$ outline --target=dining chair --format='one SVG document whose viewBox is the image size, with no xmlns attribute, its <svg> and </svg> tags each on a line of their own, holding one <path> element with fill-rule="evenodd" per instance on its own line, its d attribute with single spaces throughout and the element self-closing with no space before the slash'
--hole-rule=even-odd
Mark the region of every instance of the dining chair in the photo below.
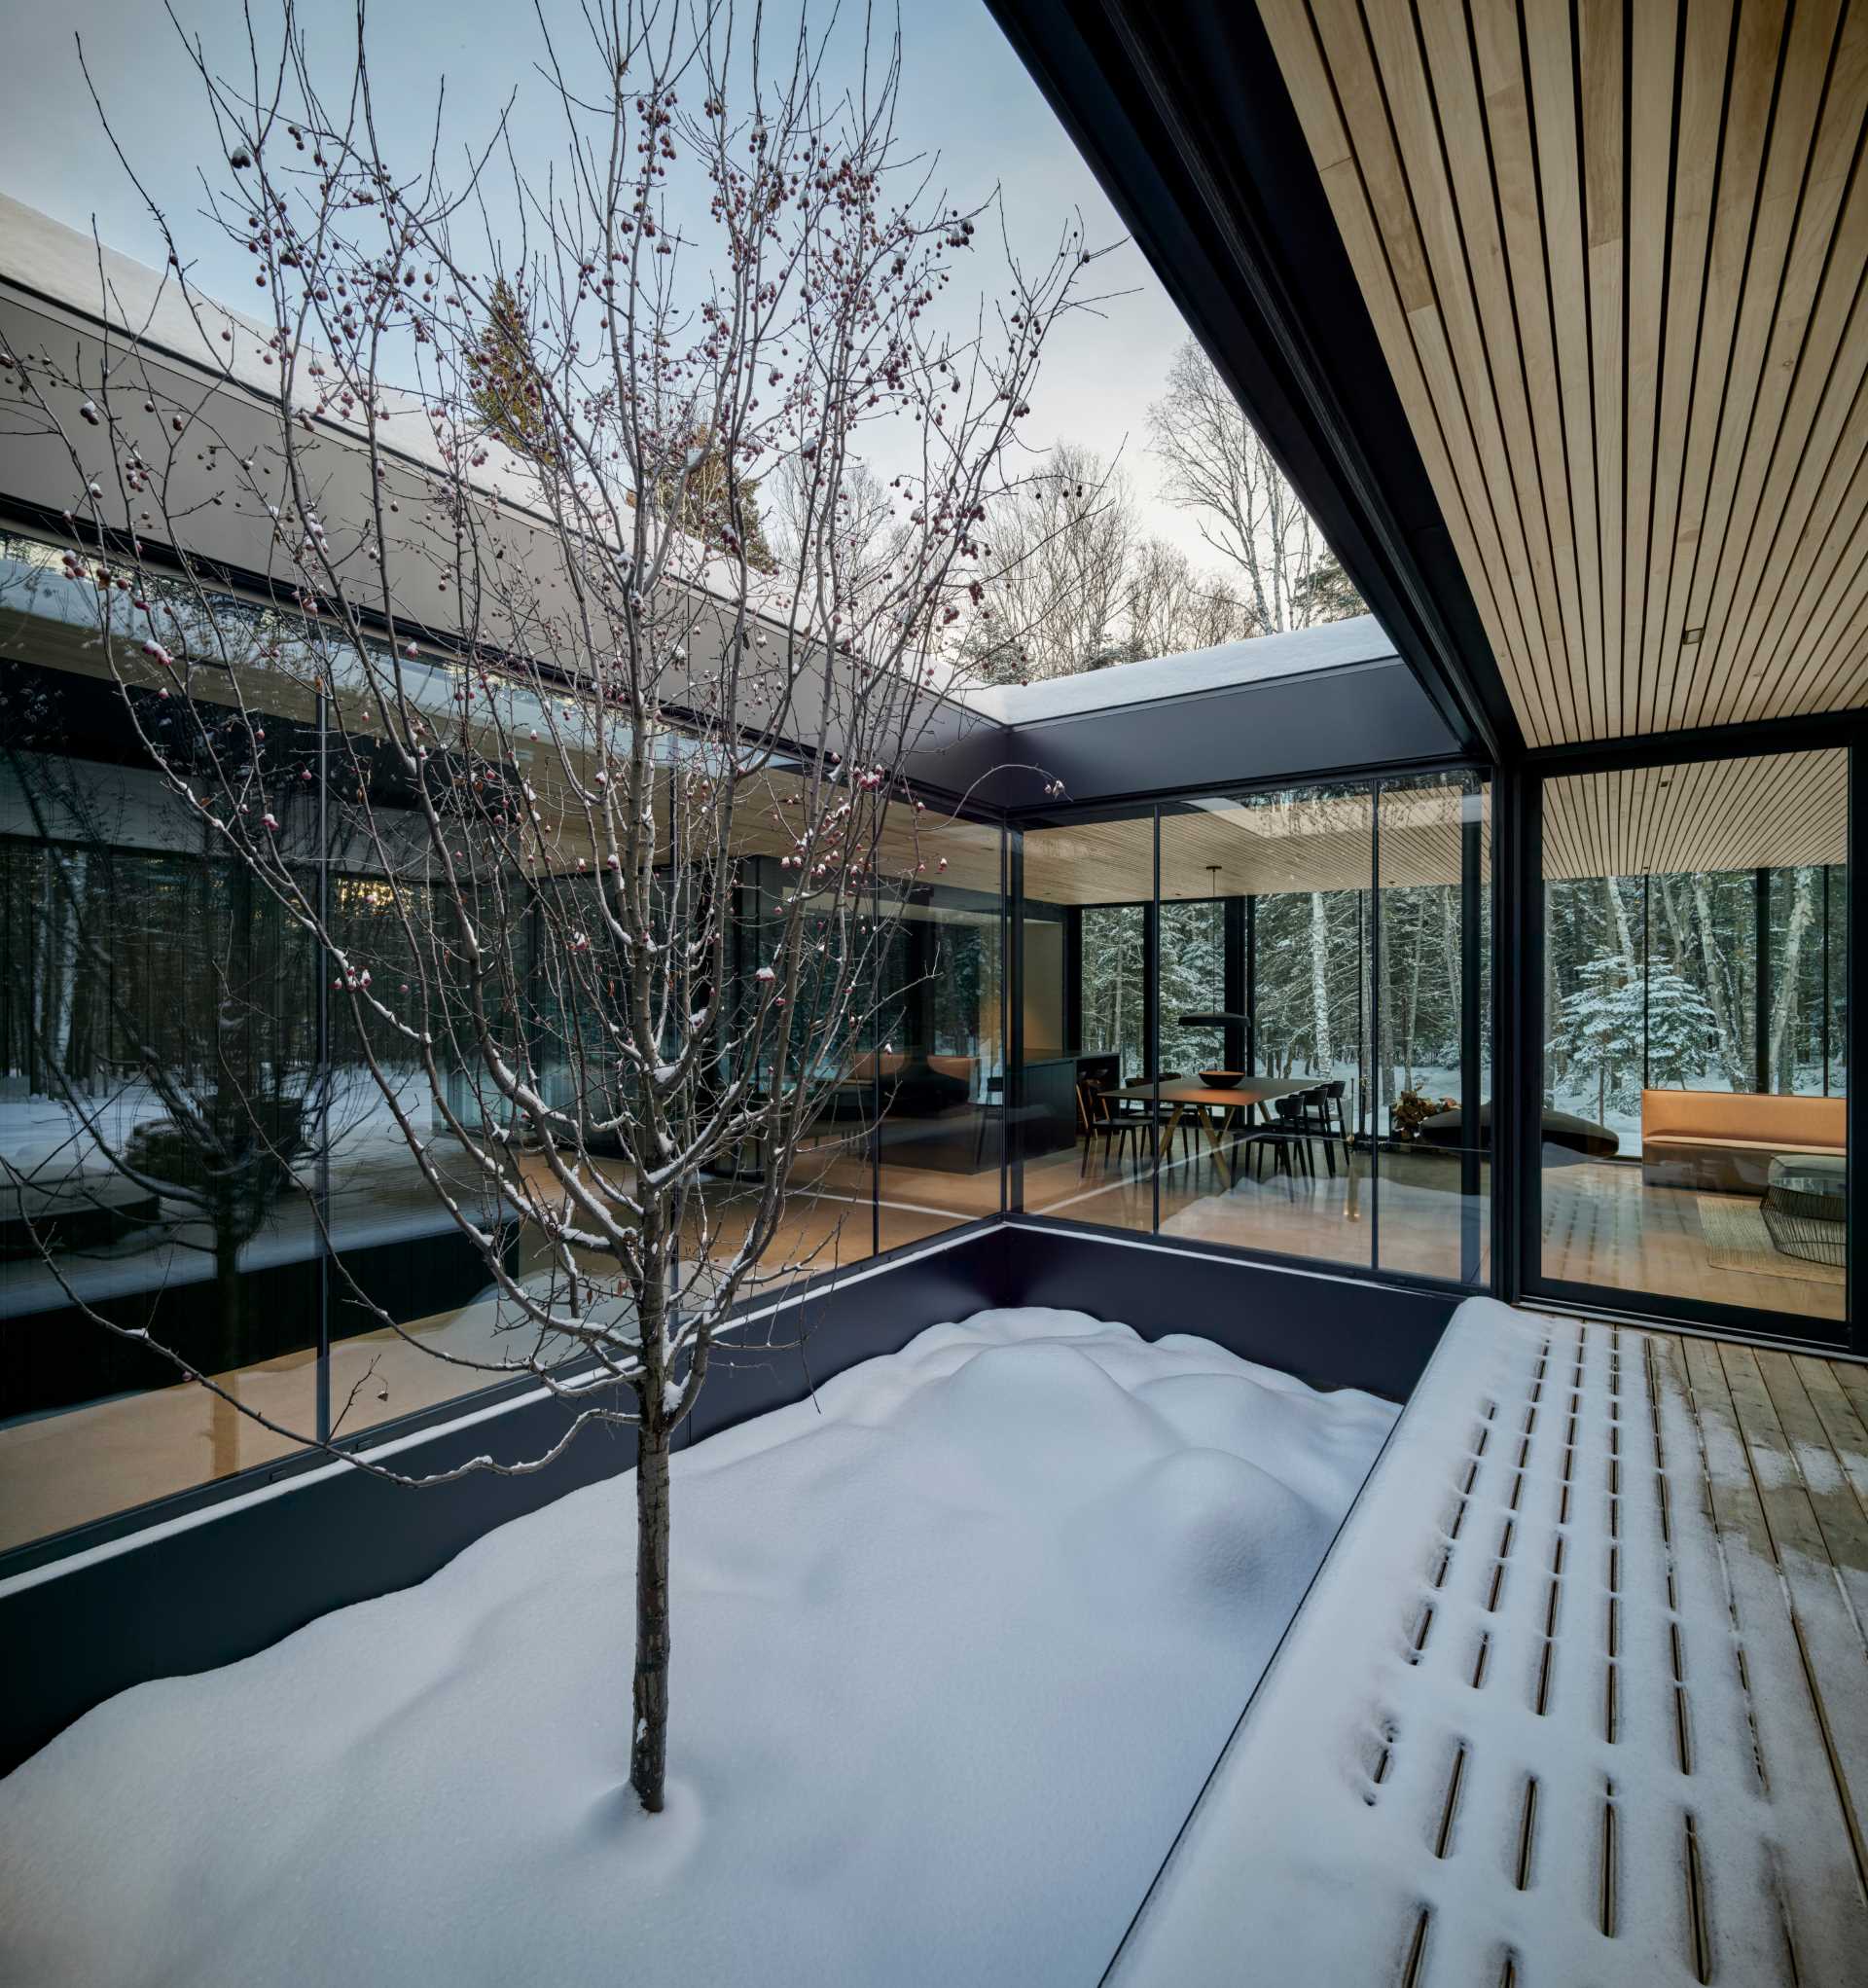
<svg viewBox="0 0 1868 1988">
<path fill-rule="evenodd" d="M 1103 1162 L 1106 1168 L 1113 1152 L 1119 1161 L 1124 1144 L 1132 1136 L 1135 1141 L 1138 1164 L 1140 1137 L 1144 1122 L 1139 1114 L 1121 1109 L 1122 1101 L 1111 1100 L 1100 1077 L 1091 1074 L 1080 1079 L 1077 1088 L 1080 1117 L 1086 1129 L 1079 1179 L 1086 1177 L 1093 1139 L 1100 1138 L 1103 1144 Z"/>
<path fill-rule="evenodd" d="M 1345 1080 L 1338 1079 L 1303 1094 L 1307 1116 L 1322 1143 L 1329 1176 L 1335 1178 L 1335 1154 L 1339 1143 L 1344 1155 L 1346 1175 L 1349 1170 L 1351 1147 L 1347 1132 L 1345 1101 L 1347 1086 Z"/>
<path fill-rule="evenodd" d="M 1273 1122 L 1253 1128 L 1250 1136 L 1254 1180 L 1262 1177 L 1262 1161 L 1266 1150 L 1272 1154 L 1274 1180 L 1280 1170 L 1285 1174 L 1293 1200 L 1299 1164 L 1308 1176 L 1314 1178 L 1314 1164 L 1310 1145 L 1311 1134 L 1301 1100 L 1303 1093 L 1272 1100 Z"/>
</svg>

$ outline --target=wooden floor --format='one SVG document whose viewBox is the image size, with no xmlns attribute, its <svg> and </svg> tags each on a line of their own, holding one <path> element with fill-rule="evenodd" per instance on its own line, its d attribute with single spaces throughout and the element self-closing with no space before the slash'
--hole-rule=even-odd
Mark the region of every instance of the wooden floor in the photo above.
<svg viewBox="0 0 1868 1988">
<path fill-rule="evenodd" d="M 1772 1252 L 1763 1259 L 1772 1266 L 1763 1275 L 1711 1262 L 1700 1216 L 1700 1196 L 1694 1191 L 1644 1184 L 1638 1164 L 1591 1162 L 1544 1171 L 1544 1273 L 1561 1281 L 1788 1313 L 1825 1321 L 1845 1318 L 1845 1284 L 1799 1274 L 1796 1260 Z"/>
<path fill-rule="evenodd" d="M 1522 1313 L 1479 1300 L 1458 1314 L 1143 1910 L 1111 1977 L 1120 1983 L 1395 1982 L 1413 1988 L 1717 1982 L 1771 1988 L 1868 1981 L 1868 1371 L 1857 1363 Z"/>
<path fill-rule="evenodd" d="M 1372 1219 L 1368 1155 L 1355 1153 L 1353 1184 L 1339 1153 L 1335 1175 L 1318 1156 L 1316 1175 L 1275 1174 L 1268 1164 L 1259 1179 L 1242 1166 L 1230 1181 L 1205 1152 L 1185 1146 L 1164 1159 L 1160 1179 L 1160 1234 L 1185 1240 L 1279 1253 L 1353 1268 L 1377 1268 L 1459 1281 L 1462 1277 L 1460 1169 L 1457 1157 L 1430 1152 L 1383 1154 L 1380 1221 Z M 1025 1163 L 1024 1203 L 1027 1211 L 1147 1233 L 1154 1217 L 1154 1189 L 1148 1168 L 1107 1157 L 1099 1144 L 1085 1163 L 1081 1150 Z M 1481 1166 L 1477 1279 L 1483 1283 L 1490 1265 L 1489 1214 L 1485 1212 L 1489 1169 Z"/>
<path fill-rule="evenodd" d="M 1225 1180 L 1208 1158 L 1182 1151 L 1168 1157 L 1161 1170 L 1160 1231 L 1163 1235 L 1304 1257 L 1354 1268 L 1375 1268 L 1463 1281 L 1459 1167 L 1456 1156 L 1422 1151 L 1383 1153 L 1380 1222 L 1371 1219 L 1368 1155 L 1353 1156 L 1359 1188 L 1353 1205 L 1345 1175 Z M 1638 1295 L 1653 1294 L 1836 1321 L 1846 1317 L 1843 1282 L 1805 1274 L 1796 1260 L 1769 1249 L 1757 1271 L 1712 1261 L 1695 1191 L 1644 1184 L 1638 1165 L 1592 1162 L 1549 1168 L 1542 1173 L 1544 1274 L 1555 1280 Z M 1154 1216 L 1154 1190 L 1148 1167 L 1106 1157 L 1098 1145 L 1085 1164 L 1081 1149 L 1025 1165 L 1026 1210 L 1147 1234 Z M 1489 1230 L 1490 1166 L 1481 1165 L 1482 1230 Z M 1490 1233 L 1481 1238 L 1480 1282 L 1490 1270 Z"/>
<path fill-rule="evenodd" d="M 186 1382 L 17 1422 L 0 1429 L 0 1548 L 20 1544 L 292 1456 L 302 1444 Z M 780 1296 L 788 1281 L 860 1264 L 876 1251 L 906 1247 L 999 1209 L 997 1166 L 970 1175 L 884 1166 L 881 1204 L 872 1215 L 870 1167 L 828 1142 L 800 1158 L 793 1196 L 768 1256 L 787 1269 L 748 1295 Z M 424 1345 L 468 1359 L 498 1358 L 503 1347 L 498 1307 L 485 1299 L 407 1322 L 401 1335 L 385 1329 L 333 1340 L 330 1394 L 340 1434 L 355 1434 L 478 1392 L 490 1384 L 489 1375 L 431 1357 Z M 315 1425 L 315 1357 L 308 1349 L 215 1376 L 241 1403 L 290 1432 Z M 705 1190 L 716 1228 L 715 1248 L 728 1248 L 741 1231 L 747 1190 L 714 1182 Z M 13 1332 L 33 1329 L 29 1316 L 10 1322 Z"/>
</svg>

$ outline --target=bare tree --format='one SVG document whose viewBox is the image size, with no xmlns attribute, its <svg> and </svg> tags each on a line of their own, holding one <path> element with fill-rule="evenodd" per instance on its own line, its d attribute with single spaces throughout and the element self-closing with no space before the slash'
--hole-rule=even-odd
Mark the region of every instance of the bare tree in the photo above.
<svg viewBox="0 0 1868 1988">
<path fill-rule="evenodd" d="M 1125 479 L 1092 450 L 1066 442 L 1054 449 L 1041 470 L 1022 488 L 1004 491 L 989 503 L 983 525 L 982 613 L 959 647 L 961 668 L 987 683 L 1011 683 L 1065 675 L 1114 660 L 1124 660 L 1125 615 L 1129 554 L 1136 533 L 1136 510 Z"/>
<path fill-rule="evenodd" d="M 1173 502 L 1195 513 L 1202 536 L 1242 575 L 1246 602 L 1258 633 L 1279 633 L 1364 611 L 1295 490 L 1247 419 L 1213 364 L 1196 341 L 1182 344 L 1170 366 L 1166 396 L 1149 411 L 1154 451 L 1166 468 L 1166 489 Z"/>
<path fill-rule="evenodd" d="M 1214 575 L 1198 570 L 1184 552 L 1164 540 L 1144 539 L 1133 550 L 1126 582 L 1126 612 L 1130 645 L 1137 660 L 1171 655 L 1217 645 L 1252 634 L 1254 622 L 1237 592 Z"/>
<path fill-rule="evenodd" d="M 84 603 L 135 749 L 231 874 L 309 938 L 338 1014 L 424 1181 L 481 1262 L 502 1315 L 498 1351 L 481 1358 L 414 1339 L 349 1283 L 387 1333 L 489 1382 L 523 1374 L 568 1405 L 568 1428 L 546 1454 L 412 1477 L 345 1449 L 334 1454 L 405 1484 L 543 1469 L 585 1428 L 629 1424 L 638 1442 L 631 1783 L 648 1810 L 664 1803 L 669 1672 L 669 1442 L 703 1386 L 719 1326 L 748 1288 L 807 1266 L 767 1259 L 784 1214 L 791 1163 L 869 1028 L 891 881 L 919 868 L 919 833 L 903 768 L 929 714 L 934 653 L 968 614 L 984 555 L 979 536 L 1048 336 L 1090 255 L 1074 223 L 1041 271 L 1012 267 L 1011 295 L 951 334 L 937 306 L 978 228 L 896 152 L 899 47 L 878 50 L 847 95 L 825 89 L 827 39 L 805 27 L 778 51 L 728 10 L 648 1 L 585 13 L 588 45 L 537 47 L 563 136 L 552 182 L 506 188 L 517 242 L 498 238 L 492 145 L 449 186 L 434 139 L 412 165 L 388 140 L 409 119 L 376 97 L 358 11 L 354 73 L 321 90 L 289 6 L 277 47 L 251 45 L 238 85 L 195 55 L 218 158 L 203 174 L 207 220 L 251 254 L 264 319 L 234 318 L 194 288 L 187 247 L 153 201 L 171 258 L 160 306 L 108 339 L 3 357 L 0 416 L 18 445 L 63 452 L 73 488 L 64 580 Z M 872 433 L 894 449 L 887 566 L 853 557 L 843 510 Z M 247 517 L 269 566 L 255 612 L 186 553 L 206 519 Z M 787 880 L 761 922 L 757 971 L 734 980 L 730 908 L 756 854 Z M 782 464 L 792 484 L 784 562 L 761 573 L 746 540 L 751 484 Z M 334 851 L 382 898 L 376 958 L 332 907 Z M 725 1207 L 700 1193 L 702 1172 L 742 1152 L 757 1156 L 756 1183 Z M 240 391 L 179 371 L 165 353 L 182 322 Z M 233 1402 L 226 1386 L 170 1351 L 180 1373 Z M 514 1223 L 531 1238 L 529 1274 L 505 1247 Z M 411 1111 L 407 1070 L 417 1072 L 433 1128 Z"/>
</svg>

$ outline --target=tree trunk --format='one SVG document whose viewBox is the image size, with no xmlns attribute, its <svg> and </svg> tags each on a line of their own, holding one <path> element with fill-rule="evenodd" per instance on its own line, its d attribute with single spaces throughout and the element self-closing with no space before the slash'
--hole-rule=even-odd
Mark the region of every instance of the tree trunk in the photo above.
<svg viewBox="0 0 1868 1988">
<path fill-rule="evenodd" d="M 1783 1076 L 1783 1050 L 1789 1023 L 1795 1011 L 1800 955 L 1804 934 L 1814 917 L 1813 872 L 1809 867 L 1798 870 L 1794 898 L 1778 972 L 1778 984 L 1769 1035 L 1770 1067 L 1778 1089 L 1795 1091 L 1794 1056 L 1787 1084 Z"/>
<path fill-rule="evenodd" d="M 646 1419 L 638 1433 L 637 1506 L 636 1642 L 633 1686 L 633 1736 L 630 1781 L 646 1812 L 659 1813 L 664 1808 L 668 1709 L 667 1681 L 670 1651 L 669 1567 L 669 1439 L 667 1429 L 649 1427 Z"/>
<path fill-rule="evenodd" d="M 1323 894 L 1312 892 L 1311 901 L 1311 997 L 1312 1001 L 1315 1062 L 1317 1069 L 1326 1076 L 1333 1073 L 1333 1049 L 1330 1027 L 1326 908 Z"/>
<path fill-rule="evenodd" d="M 1403 1047 L 1403 1061 L 1406 1079 L 1405 1089 L 1412 1093 L 1416 1088 L 1416 1046 L 1418 1030 L 1422 958 L 1425 947 L 1424 922 L 1421 906 L 1417 903 L 1407 1010 L 1406 1031 Z"/>
<path fill-rule="evenodd" d="M 1696 913 L 1709 1002 L 1712 1008 L 1728 1083 L 1733 1092 L 1743 1091 L 1751 1081 L 1734 1024 L 1725 977 L 1718 958 L 1710 904 L 1703 874 L 1692 877 L 1693 901 Z"/>
<path fill-rule="evenodd" d="M 243 1327 L 243 1291 L 239 1271 L 240 1239 L 238 1225 L 230 1212 L 214 1211 L 217 1350 L 209 1366 L 219 1384 L 231 1393 L 237 1393 L 236 1369 L 241 1365 Z M 213 1474 L 217 1478 L 234 1473 L 239 1466 L 240 1412 L 228 1401 L 210 1393 L 210 1437 Z"/>
<path fill-rule="evenodd" d="M 1605 896 L 1612 918 L 1618 950 L 1621 956 L 1625 980 L 1632 982 L 1640 977 L 1640 963 L 1617 880 L 1605 877 L 1603 881 Z"/>
</svg>

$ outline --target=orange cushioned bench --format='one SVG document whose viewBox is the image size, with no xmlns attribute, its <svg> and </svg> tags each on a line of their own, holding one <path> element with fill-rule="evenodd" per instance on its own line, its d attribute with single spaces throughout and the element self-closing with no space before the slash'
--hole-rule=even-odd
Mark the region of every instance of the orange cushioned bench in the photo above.
<svg viewBox="0 0 1868 1988">
<path fill-rule="evenodd" d="M 1642 1169 L 1644 1182 L 1722 1192 L 1763 1194 L 1772 1157 L 1785 1153 L 1842 1153 L 1846 1151 L 1846 1101 L 1840 1098 L 1794 1097 L 1648 1088 L 1642 1092 Z"/>
</svg>

